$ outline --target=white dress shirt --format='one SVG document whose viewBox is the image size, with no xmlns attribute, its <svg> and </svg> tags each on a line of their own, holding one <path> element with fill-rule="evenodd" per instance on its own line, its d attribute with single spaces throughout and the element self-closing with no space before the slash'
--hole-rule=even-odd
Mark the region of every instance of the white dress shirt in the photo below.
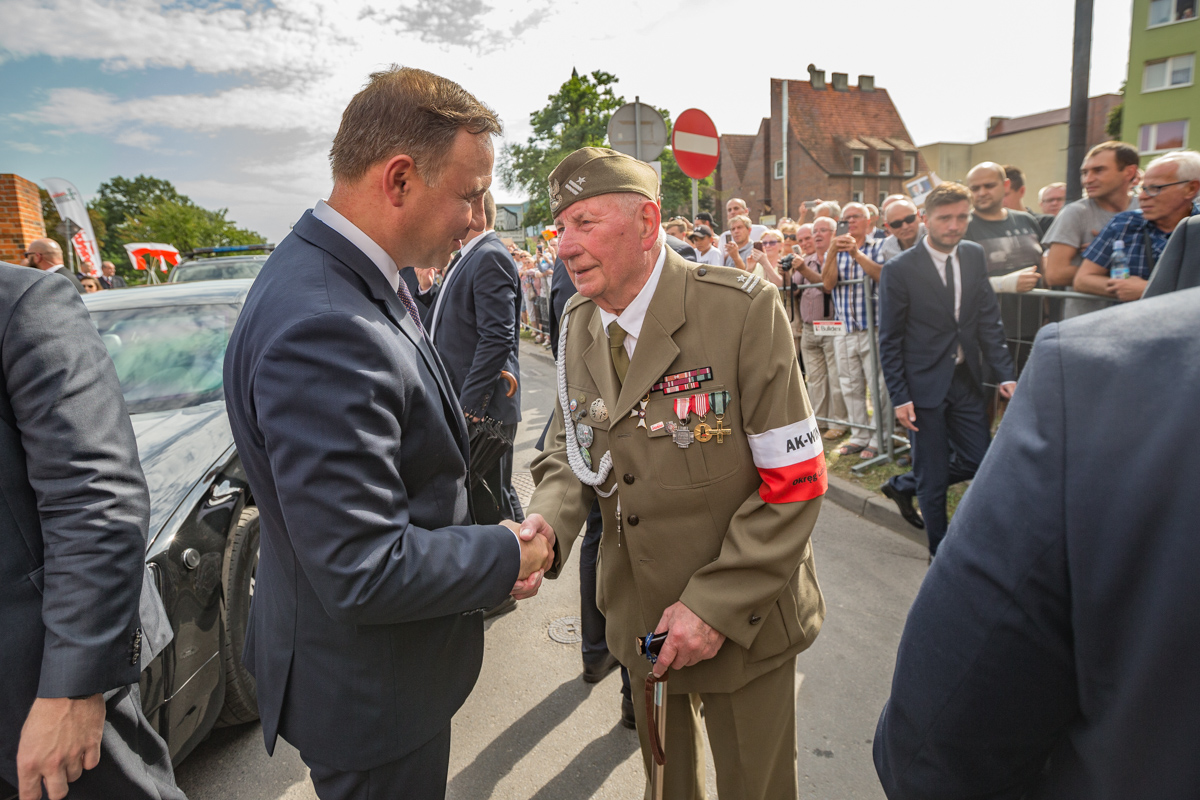
<svg viewBox="0 0 1200 800">
<path fill-rule="evenodd" d="M 955 320 L 959 320 L 960 314 L 962 289 L 961 268 L 957 252 L 957 245 L 948 253 L 941 252 L 930 245 L 928 237 L 925 237 L 922 242 L 933 261 L 935 267 L 944 286 L 947 282 L 946 277 L 946 264 L 948 258 L 953 257 L 953 267 L 955 284 L 954 293 L 953 309 Z M 959 364 L 963 359 L 960 353 Z"/>
<path fill-rule="evenodd" d="M 648 308 L 660 278 L 667 248 L 665 241 L 660 248 L 660 253 L 648 280 L 631 303 L 618 315 L 612 314 L 601 308 L 599 311 L 606 336 L 608 335 L 608 327 L 615 320 L 626 333 L 624 346 L 631 361 Z"/>
<path fill-rule="evenodd" d="M 341 235 L 362 252 L 376 265 L 390 285 L 393 291 L 398 291 L 400 279 L 399 270 L 394 261 L 380 245 L 323 200 L 319 200 L 313 209 L 313 216 Z"/>
<path fill-rule="evenodd" d="M 431 311 L 429 329 L 431 339 L 435 337 L 446 295 L 445 290 L 453 276 L 457 271 L 457 264 L 462 262 L 470 252 L 491 230 L 486 230 L 463 244 L 456 260 L 456 268 L 447 273 L 433 307 Z M 419 293 L 423 295 L 433 290 L 432 284 L 429 289 Z"/>
</svg>

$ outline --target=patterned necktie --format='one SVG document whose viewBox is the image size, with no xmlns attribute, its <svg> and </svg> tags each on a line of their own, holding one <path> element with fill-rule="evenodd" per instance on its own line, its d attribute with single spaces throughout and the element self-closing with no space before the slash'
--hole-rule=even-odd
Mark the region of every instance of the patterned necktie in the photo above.
<svg viewBox="0 0 1200 800">
<path fill-rule="evenodd" d="M 614 368 L 619 380 L 622 384 L 626 376 L 630 360 L 627 352 L 623 345 L 628 332 L 620 327 L 616 320 L 608 325 L 609 346 Z"/>
<path fill-rule="evenodd" d="M 399 284 L 397 295 L 415 324 L 422 337 L 425 338 L 425 332 L 421 322 L 419 312 L 406 284 L 402 278 Z"/>
</svg>

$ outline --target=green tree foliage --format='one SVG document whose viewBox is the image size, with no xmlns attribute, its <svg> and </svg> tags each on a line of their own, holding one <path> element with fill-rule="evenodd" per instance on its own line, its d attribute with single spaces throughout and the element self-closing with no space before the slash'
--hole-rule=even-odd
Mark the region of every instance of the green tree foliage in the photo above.
<svg viewBox="0 0 1200 800">
<path fill-rule="evenodd" d="M 129 216 L 114 229 L 116 239 L 122 243 L 144 241 L 169 243 L 181 251 L 204 247 L 256 244 L 264 243 L 266 239 L 256 232 L 239 228 L 231 221 L 226 219 L 227 209 L 209 210 L 196 205 L 187 197 L 176 200 L 163 200 L 142 208 L 136 216 Z"/>
<path fill-rule="evenodd" d="M 553 219 L 549 208 L 547 188 L 548 175 L 568 154 L 584 146 L 607 146 L 607 124 L 613 113 L 625 103 L 625 98 L 614 92 L 617 76 L 598 70 L 582 77 L 574 72 L 555 94 L 550 96 L 546 106 L 530 115 L 533 132 L 526 142 L 507 145 L 502 153 L 499 172 L 502 182 L 510 189 L 520 188 L 528 193 L 530 200 L 525 216 L 526 225 L 541 226 L 552 224 Z M 664 217 L 679 211 L 690 216 L 691 182 L 679 169 L 668 147 L 660 158 L 663 168 L 663 201 Z M 712 208 L 711 192 L 701 192 L 701 207 Z M 670 130 L 670 114 L 664 109 L 659 109 L 667 123 Z M 711 178 L 704 183 L 711 186 Z"/>
<path fill-rule="evenodd" d="M 1122 131 L 1123 119 L 1123 109 L 1126 87 L 1126 83 L 1123 81 L 1120 91 L 1122 101 L 1110 110 L 1107 116 L 1106 123 L 1106 134 L 1113 140 L 1120 140 Z"/>
</svg>

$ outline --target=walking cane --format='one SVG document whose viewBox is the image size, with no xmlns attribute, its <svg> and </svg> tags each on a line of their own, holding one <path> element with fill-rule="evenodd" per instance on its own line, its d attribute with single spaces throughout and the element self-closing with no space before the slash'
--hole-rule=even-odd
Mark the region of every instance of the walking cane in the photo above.
<svg viewBox="0 0 1200 800">
<path fill-rule="evenodd" d="M 660 678 L 651 670 L 646 679 L 645 689 L 647 726 L 652 758 L 650 779 L 652 791 L 652 800 L 663 800 L 663 791 L 664 768 L 666 762 L 665 745 L 667 705 L 667 672 Z M 667 636 L 668 631 L 657 634 L 652 632 L 637 640 L 639 652 L 649 660 L 652 665 L 656 663 L 661 647 Z"/>
</svg>

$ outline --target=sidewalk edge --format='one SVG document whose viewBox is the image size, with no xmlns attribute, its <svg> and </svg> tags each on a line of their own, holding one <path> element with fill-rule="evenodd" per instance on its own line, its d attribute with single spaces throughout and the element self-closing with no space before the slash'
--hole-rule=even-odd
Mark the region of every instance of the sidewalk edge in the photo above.
<svg viewBox="0 0 1200 800">
<path fill-rule="evenodd" d="M 928 542 L 925 532 L 912 526 L 904 520 L 892 502 L 879 495 L 842 478 L 832 475 L 828 477 L 828 487 L 825 497 L 830 501 L 861 517 L 924 547 L 928 547 Z"/>
</svg>

